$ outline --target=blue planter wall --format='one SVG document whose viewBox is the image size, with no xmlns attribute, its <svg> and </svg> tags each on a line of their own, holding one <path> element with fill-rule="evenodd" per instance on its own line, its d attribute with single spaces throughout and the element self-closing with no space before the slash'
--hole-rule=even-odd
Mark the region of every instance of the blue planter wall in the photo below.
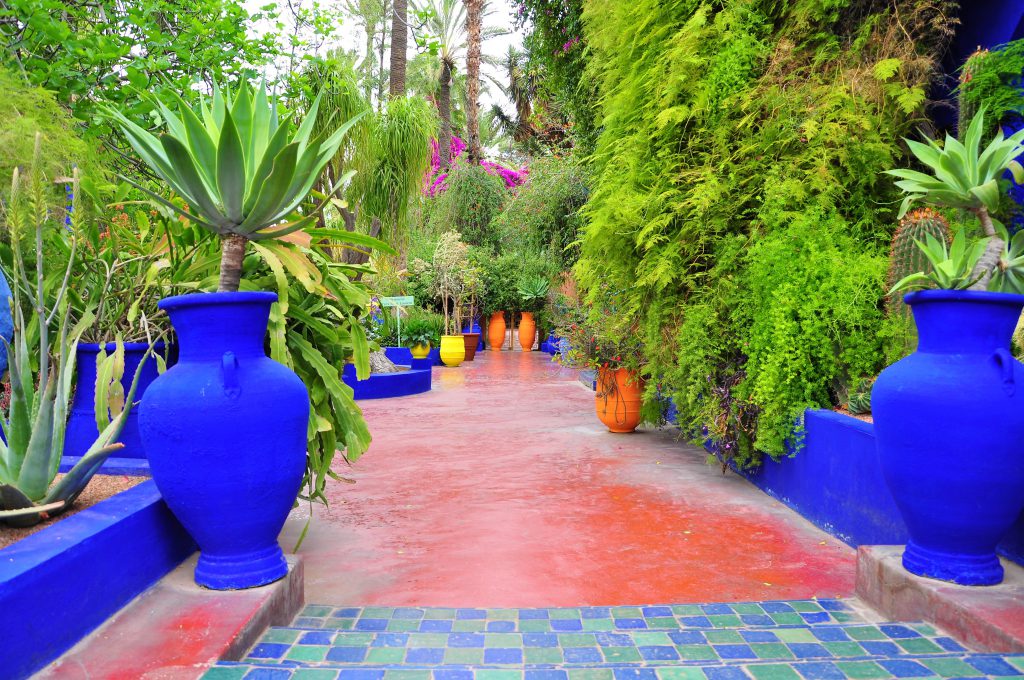
<svg viewBox="0 0 1024 680">
<path fill-rule="evenodd" d="M 53 661 L 122 607 L 177 566 L 196 550 L 194 543 L 168 509 L 151 479 L 61 521 L 0 551 L 0 676 L 7 678 L 24 678 Z"/>
<path fill-rule="evenodd" d="M 402 358 L 400 351 L 405 348 L 387 348 L 399 350 L 399 352 L 391 353 L 386 350 L 386 354 L 399 366 L 409 366 L 409 370 L 405 370 L 397 373 L 373 374 L 366 380 L 358 380 L 354 365 L 348 364 L 344 367 L 342 377 L 344 382 L 353 389 L 355 400 L 362 400 L 389 398 L 413 395 L 429 391 L 431 387 L 433 362 L 431 358 L 421 359 L 412 359 L 410 354 L 408 363 L 401 364 L 394 357 Z"/>
<path fill-rule="evenodd" d="M 876 451 L 873 425 L 832 411 L 810 410 L 806 412 L 804 445 L 790 457 L 775 461 L 766 457 L 763 465 L 755 471 L 743 473 L 750 481 L 768 494 L 801 514 L 817 526 L 851 545 L 904 544 L 907 538 L 906 528 L 883 478 Z M 1024 565 L 1024 515 L 1000 545 L 1000 554 L 1016 562 Z"/>
</svg>

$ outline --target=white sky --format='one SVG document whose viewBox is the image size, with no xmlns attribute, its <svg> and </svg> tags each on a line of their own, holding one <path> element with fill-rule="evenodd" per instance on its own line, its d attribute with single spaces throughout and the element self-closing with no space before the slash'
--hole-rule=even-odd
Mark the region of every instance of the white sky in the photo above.
<svg viewBox="0 0 1024 680">
<path fill-rule="evenodd" d="M 498 57 L 507 53 L 510 46 L 522 47 L 524 37 L 521 32 L 513 32 L 513 7 L 512 0 L 489 0 L 488 5 L 489 14 L 485 19 L 485 27 L 496 26 L 511 32 L 507 35 L 489 39 L 484 46 L 485 53 Z M 365 45 L 365 37 L 356 21 L 347 21 L 339 31 L 340 39 L 336 45 L 328 45 L 327 48 L 340 46 L 348 50 L 358 50 L 361 55 Z M 481 111 L 487 111 L 493 103 L 497 103 L 507 110 L 511 109 L 511 102 L 491 84 L 485 81 L 481 86 L 487 89 L 481 95 Z M 243 4 L 250 13 L 258 12 L 260 7 L 268 4 L 268 0 L 244 0 Z M 482 68 L 499 82 L 505 83 L 505 76 L 485 64 Z M 321 0 L 321 7 L 339 7 L 343 4 L 338 0 Z M 282 14 L 283 18 L 290 17 L 285 0 L 276 0 L 279 7 L 285 8 Z M 292 6 L 311 5 L 313 0 L 292 0 Z M 409 46 L 409 55 L 410 59 L 414 56 L 415 45 L 410 35 Z M 389 62 L 389 54 L 385 54 L 385 63 Z"/>
</svg>

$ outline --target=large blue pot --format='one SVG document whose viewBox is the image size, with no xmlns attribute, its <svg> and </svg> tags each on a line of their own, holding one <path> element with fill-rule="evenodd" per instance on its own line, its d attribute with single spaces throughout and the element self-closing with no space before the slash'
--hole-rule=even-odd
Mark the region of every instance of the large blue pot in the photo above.
<svg viewBox="0 0 1024 680">
<path fill-rule="evenodd" d="M 177 364 L 152 383 L 140 408 L 140 426 L 154 481 L 173 513 L 197 542 L 201 552 L 194 576 L 198 585 L 220 590 L 254 587 L 274 581 L 286 575 L 287 566 L 277 539 L 298 492 L 305 468 L 308 395 L 304 384 L 291 370 L 266 356 L 264 346 L 269 310 L 277 295 L 264 292 L 190 294 L 161 300 L 160 307 L 167 311 L 178 336 L 179 355 Z"/>
<path fill-rule="evenodd" d="M 919 342 L 916 352 L 884 370 L 873 387 L 872 402 L 878 451 L 885 479 L 907 525 L 910 538 L 902 559 L 906 569 L 915 574 L 965 585 L 989 585 L 1001 582 L 1004 574 L 994 548 L 1024 508 L 1024 366 L 1010 356 L 1010 340 L 1024 304 L 1023 295 L 965 291 L 922 291 L 906 295 L 918 328 Z"/>
<path fill-rule="evenodd" d="M 95 415 L 96 360 L 101 345 L 93 343 L 79 343 L 76 353 L 76 385 L 65 437 L 64 455 L 82 456 L 99 436 Z M 119 440 L 125 446 L 114 455 L 123 458 L 144 459 L 145 455 L 138 424 L 138 407 L 130 412 Z M 127 395 L 136 371 L 149 347 L 148 343 L 124 343 L 125 365 L 121 382 Z M 140 374 L 136 392 L 136 400 L 141 400 L 149 386 L 158 376 L 156 359 L 150 356 Z M 107 343 L 104 347 L 109 354 L 116 350 L 116 343 Z M 156 343 L 155 352 L 163 352 L 164 343 Z"/>
</svg>

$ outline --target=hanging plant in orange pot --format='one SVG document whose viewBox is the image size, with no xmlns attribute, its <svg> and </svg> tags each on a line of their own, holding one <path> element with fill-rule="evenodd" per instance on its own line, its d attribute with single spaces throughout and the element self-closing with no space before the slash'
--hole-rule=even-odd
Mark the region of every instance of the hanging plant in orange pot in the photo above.
<svg viewBox="0 0 1024 680">
<path fill-rule="evenodd" d="M 614 368 L 610 366 L 599 367 L 595 400 L 595 407 L 598 418 L 612 433 L 632 433 L 642 421 L 641 413 L 645 383 L 636 371 L 623 367 Z"/>
</svg>

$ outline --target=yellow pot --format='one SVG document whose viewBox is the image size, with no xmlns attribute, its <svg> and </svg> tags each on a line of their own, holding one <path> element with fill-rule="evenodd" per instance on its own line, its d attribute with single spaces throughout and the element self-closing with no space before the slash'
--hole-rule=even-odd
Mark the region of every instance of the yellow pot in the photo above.
<svg viewBox="0 0 1024 680">
<path fill-rule="evenodd" d="M 430 343 L 422 343 L 413 345 L 410 349 L 413 358 L 418 359 L 423 359 L 427 358 L 431 349 Z"/>
<path fill-rule="evenodd" d="M 446 366 L 453 367 L 458 367 L 465 360 L 465 342 L 462 335 L 448 336 L 446 335 L 441 338 L 440 356 L 442 361 Z"/>
</svg>

